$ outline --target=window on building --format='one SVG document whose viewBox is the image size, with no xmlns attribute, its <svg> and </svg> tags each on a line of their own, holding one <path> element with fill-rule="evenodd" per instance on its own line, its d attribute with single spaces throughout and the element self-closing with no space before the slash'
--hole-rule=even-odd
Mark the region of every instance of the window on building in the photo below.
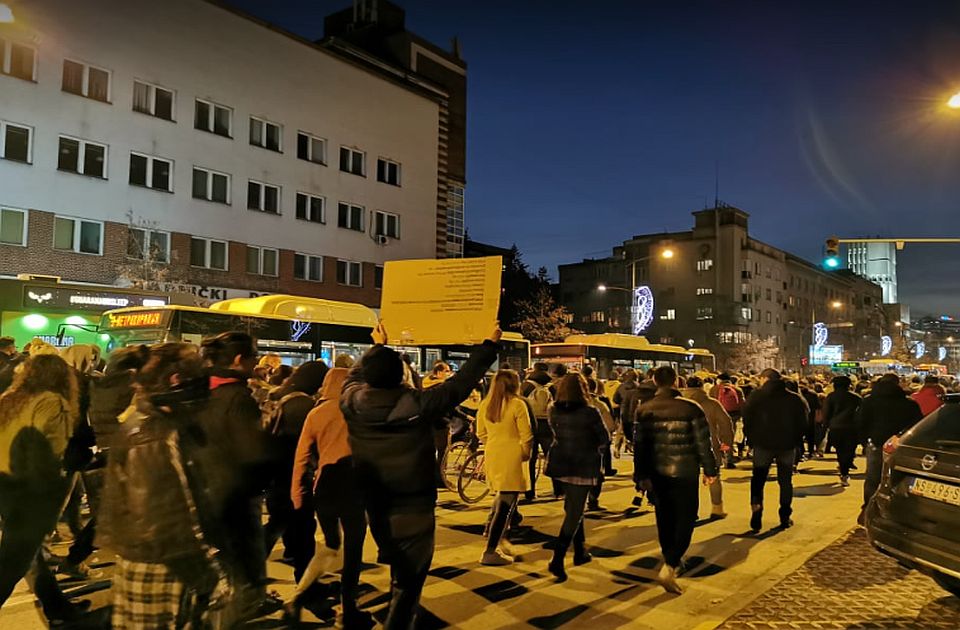
<svg viewBox="0 0 960 630">
<path fill-rule="evenodd" d="M 110 102 L 110 72 L 104 69 L 69 60 L 64 60 L 62 82 L 62 91 L 104 102 Z"/>
<path fill-rule="evenodd" d="M 173 162 L 162 158 L 131 152 L 129 175 L 129 183 L 133 185 L 172 192 L 172 176 Z"/>
<path fill-rule="evenodd" d="M 606 316 L 604 311 L 592 311 L 589 317 L 589 323 L 601 323 L 605 322 Z"/>
<path fill-rule="evenodd" d="M 278 251 L 276 249 L 253 246 L 247 246 L 246 251 L 246 269 L 247 273 L 271 276 L 277 276 Z"/>
<path fill-rule="evenodd" d="M 0 208 L 0 244 L 23 246 L 27 246 L 26 232 L 27 234 L 27 211 L 18 209 L 8 208 Z"/>
<path fill-rule="evenodd" d="M 232 117 L 233 113 L 231 109 L 208 100 L 196 99 L 195 104 L 195 129 L 205 131 L 228 138 L 232 137 Z"/>
<path fill-rule="evenodd" d="M 751 321 L 753 317 L 753 313 L 752 308 L 748 307 L 741 307 L 741 317 L 747 321 Z"/>
<path fill-rule="evenodd" d="M 362 263 L 343 260 L 337 260 L 337 282 L 342 285 L 353 286 L 358 287 L 362 286 Z"/>
<path fill-rule="evenodd" d="M 758 309 L 754 311 L 755 319 L 753 320 L 758 322 L 762 320 L 762 309 Z"/>
<path fill-rule="evenodd" d="M 696 289 L 696 295 L 700 296 L 703 295 L 711 295 L 715 292 L 712 287 L 700 287 Z"/>
<path fill-rule="evenodd" d="M 106 178 L 106 163 L 107 149 L 106 145 L 70 137 L 60 136 L 59 140 L 58 163 L 58 170 L 101 178 Z"/>
<path fill-rule="evenodd" d="M 251 210 L 256 210 L 267 213 L 280 214 L 280 187 L 252 180 L 248 181 L 248 197 L 247 208 Z"/>
<path fill-rule="evenodd" d="M 766 314 L 766 323 L 768 323 L 768 324 L 772 322 L 772 311 L 767 311 Z"/>
<path fill-rule="evenodd" d="M 153 116 L 162 119 L 170 121 L 174 121 L 174 91 L 141 81 L 134 81 L 133 98 L 133 111 Z"/>
<path fill-rule="evenodd" d="M 355 149 L 341 146 L 339 159 L 341 171 L 350 173 L 361 176 L 365 176 L 365 153 Z"/>
<path fill-rule="evenodd" d="M 699 320 L 704 320 L 713 319 L 713 307 L 697 307 L 697 313 L 696 318 Z"/>
<path fill-rule="evenodd" d="M 465 237 L 464 212 L 464 186 L 449 186 L 447 196 L 446 225 L 446 253 L 448 257 L 461 257 L 463 253 L 463 248 Z"/>
<path fill-rule="evenodd" d="M 169 262 L 170 237 L 168 232 L 139 228 L 128 228 L 128 238 L 127 255 L 131 258 L 143 260 L 147 260 L 164 263 Z"/>
<path fill-rule="evenodd" d="M 697 271 L 706 271 L 711 269 L 713 265 L 713 259 L 702 259 L 697 261 L 696 265 Z"/>
<path fill-rule="evenodd" d="M 400 164 L 396 162 L 383 158 L 378 158 L 377 167 L 377 181 L 400 187 Z"/>
<path fill-rule="evenodd" d="M 193 170 L 192 193 L 193 198 L 226 204 L 230 204 L 231 175 L 195 166 Z"/>
<path fill-rule="evenodd" d="M 318 164 L 326 164 L 326 140 L 308 133 L 300 131 L 297 135 L 297 155 L 298 159 L 312 162 Z"/>
<path fill-rule="evenodd" d="M 0 38 L 0 74 L 11 76 L 30 81 L 36 81 L 36 50 L 32 47 Z"/>
<path fill-rule="evenodd" d="M 662 311 L 659 317 L 662 320 L 676 320 L 676 313 L 675 309 L 667 309 L 664 311 Z"/>
<path fill-rule="evenodd" d="M 323 258 L 320 256 L 316 256 L 305 254 L 295 253 L 294 258 L 294 279 L 307 280 L 317 282 L 322 282 L 323 278 Z"/>
<path fill-rule="evenodd" d="M 191 266 L 224 271 L 227 270 L 228 259 L 227 254 L 228 248 L 226 242 L 217 240 L 196 237 L 192 237 L 191 241 L 190 262 Z"/>
<path fill-rule="evenodd" d="M 382 289 L 383 285 L 384 265 L 376 265 L 374 268 L 374 289 Z"/>
<path fill-rule="evenodd" d="M 765 297 L 767 301 L 772 301 L 772 290 L 768 287 L 765 292 Z"/>
<path fill-rule="evenodd" d="M 103 224 L 99 222 L 56 216 L 54 220 L 54 248 L 58 250 L 100 255 L 102 254 L 103 232 Z"/>
<path fill-rule="evenodd" d="M 280 152 L 282 149 L 282 127 L 278 124 L 267 121 L 263 119 L 250 116 L 250 144 L 256 146 L 270 150 Z"/>
<path fill-rule="evenodd" d="M 296 193 L 296 218 L 300 220 L 308 221 L 322 224 L 326 222 L 325 211 L 325 201 L 323 197 L 300 192 Z"/>
<path fill-rule="evenodd" d="M 29 127 L 8 122 L 0 121 L 0 158 L 30 164 L 32 160 L 32 150 L 33 130 Z"/>
<path fill-rule="evenodd" d="M 375 234 L 385 236 L 395 239 L 400 239 L 400 219 L 397 214 L 380 211 L 375 211 Z"/>
<path fill-rule="evenodd" d="M 364 207 L 342 202 L 338 203 L 338 227 L 363 232 L 364 230 Z"/>
</svg>

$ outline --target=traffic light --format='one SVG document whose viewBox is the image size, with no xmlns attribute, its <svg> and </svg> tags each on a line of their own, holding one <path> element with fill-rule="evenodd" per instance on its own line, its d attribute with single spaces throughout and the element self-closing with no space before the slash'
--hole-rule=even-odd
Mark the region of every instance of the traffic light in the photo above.
<svg viewBox="0 0 960 630">
<path fill-rule="evenodd" d="M 841 265 L 841 260 L 839 254 L 839 240 L 835 237 L 831 237 L 826 240 L 824 261 L 823 259 L 823 265 L 826 269 L 831 270 L 838 269 Z"/>
<path fill-rule="evenodd" d="M 805 367 L 808 366 L 809 362 L 809 359 L 806 357 L 802 357 L 800 360 L 801 366 Z"/>
</svg>

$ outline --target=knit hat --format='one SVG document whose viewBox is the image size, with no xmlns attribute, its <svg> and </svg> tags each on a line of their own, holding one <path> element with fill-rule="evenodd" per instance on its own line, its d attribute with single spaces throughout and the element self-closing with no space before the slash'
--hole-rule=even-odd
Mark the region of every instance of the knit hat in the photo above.
<svg viewBox="0 0 960 630">
<path fill-rule="evenodd" d="M 399 387 L 403 381 L 404 371 L 402 359 L 396 351 L 381 345 L 376 345 L 363 357 L 361 369 L 364 381 L 373 388 L 386 389 Z"/>
<path fill-rule="evenodd" d="M 306 393 L 312 395 L 316 393 L 322 385 L 328 369 L 326 365 L 322 362 L 316 361 L 309 361 L 298 366 L 289 378 L 289 385 L 292 390 Z"/>
</svg>

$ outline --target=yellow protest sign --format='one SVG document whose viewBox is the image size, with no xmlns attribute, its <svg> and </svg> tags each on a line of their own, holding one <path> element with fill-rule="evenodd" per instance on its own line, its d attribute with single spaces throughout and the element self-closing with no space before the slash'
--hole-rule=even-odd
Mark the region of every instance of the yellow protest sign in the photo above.
<svg viewBox="0 0 960 630">
<path fill-rule="evenodd" d="M 498 314 L 501 287 L 502 257 L 475 258 L 390 261 L 385 264 L 381 303 L 381 318 L 390 337 L 389 343 L 397 345 L 474 344 L 482 342 L 493 330 Z"/>
</svg>

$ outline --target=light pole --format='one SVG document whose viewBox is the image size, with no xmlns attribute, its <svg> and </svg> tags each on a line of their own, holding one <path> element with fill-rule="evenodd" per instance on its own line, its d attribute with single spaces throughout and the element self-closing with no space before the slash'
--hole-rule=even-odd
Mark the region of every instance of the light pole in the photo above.
<svg viewBox="0 0 960 630">
<path fill-rule="evenodd" d="M 671 247 L 667 246 L 660 250 L 658 253 L 637 258 L 633 258 L 630 262 L 631 268 L 631 280 L 629 288 L 625 287 L 612 286 L 605 283 L 598 284 L 597 290 L 601 292 L 606 292 L 612 290 L 623 291 L 629 294 L 628 303 L 632 322 L 635 315 L 633 314 L 635 296 L 638 288 L 636 273 L 637 264 L 643 262 L 658 258 L 662 260 L 672 260 L 675 256 L 675 252 Z M 652 309 L 653 303 L 652 294 L 647 287 L 646 292 L 649 294 L 648 301 Z"/>
</svg>

